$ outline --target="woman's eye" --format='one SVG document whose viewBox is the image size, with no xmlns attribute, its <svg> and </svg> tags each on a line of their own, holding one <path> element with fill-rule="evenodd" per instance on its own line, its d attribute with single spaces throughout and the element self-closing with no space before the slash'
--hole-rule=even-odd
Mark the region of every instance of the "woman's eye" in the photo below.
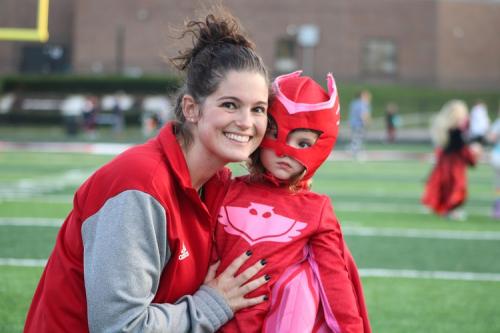
<svg viewBox="0 0 500 333">
<path fill-rule="evenodd" d="M 232 102 L 224 102 L 223 104 L 222 102 L 222 107 L 227 108 L 232 110 L 236 109 L 236 104 Z"/>
<path fill-rule="evenodd" d="M 255 111 L 253 112 L 259 113 L 263 113 L 265 114 L 267 110 L 265 109 L 267 108 L 261 107 L 257 107 L 253 109 Z"/>
</svg>

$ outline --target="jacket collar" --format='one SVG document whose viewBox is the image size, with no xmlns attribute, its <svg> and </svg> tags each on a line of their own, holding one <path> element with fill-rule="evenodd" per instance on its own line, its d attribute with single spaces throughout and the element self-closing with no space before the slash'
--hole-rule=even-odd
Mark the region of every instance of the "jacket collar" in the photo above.
<svg viewBox="0 0 500 333">
<path fill-rule="evenodd" d="M 185 189 L 189 189 L 196 192 L 192 185 L 190 175 L 185 156 L 174 132 L 174 122 L 169 122 L 162 128 L 157 137 L 159 144 L 170 167 L 174 177 L 178 180 L 179 184 Z"/>
</svg>

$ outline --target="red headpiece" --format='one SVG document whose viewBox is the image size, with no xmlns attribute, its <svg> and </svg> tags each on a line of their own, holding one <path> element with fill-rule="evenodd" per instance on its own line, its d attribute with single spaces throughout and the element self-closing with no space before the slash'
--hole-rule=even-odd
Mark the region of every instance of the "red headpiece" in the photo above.
<svg viewBox="0 0 500 333">
<path fill-rule="evenodd" d="M 302 180 L 310 179 L 318 168 L 326 160 L 334 146 L 337 136 L 340 120 L 340 110 L 338 96 L 334 79 L 331 73 L 327 74 L 328 95 L 322 87 L 309 77 L 301 77 L 302 70 L 276 77 L 273 86 L 275 99 L 268 112 L 275 119 L 277 126 L 277 135 L 276 139 L 265 137 L 260 147 L 273 149 L 278 156 L 288 155 L 300 162 L 307 170 Z M 310 129 L 321 133 L 314 145 L 308 148 L 298 149 L 287 145 L 287 137 L 294 129 Z"/>
</svg>

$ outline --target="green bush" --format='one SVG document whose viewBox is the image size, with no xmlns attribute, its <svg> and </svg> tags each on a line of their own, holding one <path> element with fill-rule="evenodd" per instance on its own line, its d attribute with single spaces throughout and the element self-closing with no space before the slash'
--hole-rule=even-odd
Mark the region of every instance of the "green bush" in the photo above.
<svg viewBox="0 0 500 333">
<path fill-rule="evenodd" d="M 348 110 L 350 101 L 355 97 L 360 90 L 365 89 L 369 90 L 372 94 L 372 105 L 374 116 L 379 116 L 383 115 L 386 104 L 390 102 L 395 102 L 399 107 L 400 113 L 417 113 L 436 112 L 448 101 L 452 99 L 463 99 L 470 107 L 478 99 L 483 99 L 488 106 L 491 118 L 496 118 L 496 112 L 500 105 L 500 91 L 495 92 L 491 91 L 470 91 L 448 90 L 426 87 L 407 86 L 399 85 L 374 85 L 344 84 L 340 82 L 338 88 L 342 107 L 344 111 Z"/>
<path fill-rule="evenodd" d="M 13 75 L 0 77 L 0 95 L 11 92 L 22 98 L 31 97 L 38 97 L 63 98 L 68 95 L 75 94 L 85 94 L 101 96 L 106 94 L 110 94 L 120 91 L 133 95 L 141 95 L 154 94 L 171 95 L 180 87 L 181 81 L 179 77 L 173 76 L 150 76 L 135 78 L 116 76 L 88 76 L 66 75 Z M 62 122 L 63 120 L 59 110 L 39 110 L 35 111 L 29 110 L 14 109 L 7 113 L 0 115 L 0 122 L 11 124 L 37 124 L 44 125 Z M 136 107 L 126 113 L 127 123 L 139 124 L 141 119 L 141 110 Z"/>
<path fill-rule="evenodd" d="M 100 95 L 123 91 L 129 94 L 172 94 L 181 86 L 181 79 L 176 76 L 149 76 L 134 78 L 119 76 L 42 75 L 13 75 L 0 77 L 0 94 L 11 92 L 24 96 L 49 94 L 55 96 L 73 94 L 89 94 Z M 425 113 L 436 112 L 448 101 L 452 99 L 464 99 L 470 107 L 477 98 L 482 99 L 487 103 L 491 118 L 496 118 L 496 112 L 500 107 L 500 91 L 462 91 L 445 90 L 429 87 L 401 85 L 367 85 L 338 82 L 339 93 L 343 114 L 347 114 L 350 102 L 362 88 L 372 92 L 373 97 L 372 104 L 374 117 L 382 116 L 387 103 L 394 102 L 399 105 L 400 113 Z M 39 116 L 45 120 L 52 121 L 45 117 L 40 112 Z M 25 115 L 19 115 L 16 119 L 26 119 Z"/>
<path fill-rule="evenodd" d="M 135 78 L 116 76 L 63 76 L 59 75 L 55 76 L 39 75 L 15 75 L 0 77 L 0 93 L 17 92 L 29 94 L 30 93 L 40 93 L 71 94 L 75 93 L 104 94 L 120 91 L 133 94 L 134 93 L 171 93 L 177 90 L 180 85 L 180 78 L 173 76 L 154 77 L 150 76 Z"/>
</svg>

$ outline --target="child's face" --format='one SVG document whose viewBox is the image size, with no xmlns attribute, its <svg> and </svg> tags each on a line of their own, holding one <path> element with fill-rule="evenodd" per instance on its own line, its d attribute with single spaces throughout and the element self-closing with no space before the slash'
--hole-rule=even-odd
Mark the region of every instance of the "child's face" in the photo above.
<svg viewBox="0 0 500 333">
<path fill-rule="evenodd" d="M 455 120 L 456 122 L 456 126 L 459 128 L 464 129 L 467 127 L 468 121 L 468 113 L 467 109 L 463 108 L 458 108 L 455 114 L 456 118 Z"/>
<path fill-rule="evenodd" d="M 289 180 L 302 173 L 306 169 L 303 165 L 293 158 L 286 156 L 278 157 L 273 149 L 262 148 L 260 155 L 261 161 L 266 170 L 272 174 L 275 177 L 281 180 Z M 292 147 L 300 149 L 308 148 L 315 143 L 319 136 L 315 131 L 299 129 L 290 133 L 287 139 L 287 144 Z M 275 135 L 271 130 L 268 135 L 273 136 Z"/>
</svg>

